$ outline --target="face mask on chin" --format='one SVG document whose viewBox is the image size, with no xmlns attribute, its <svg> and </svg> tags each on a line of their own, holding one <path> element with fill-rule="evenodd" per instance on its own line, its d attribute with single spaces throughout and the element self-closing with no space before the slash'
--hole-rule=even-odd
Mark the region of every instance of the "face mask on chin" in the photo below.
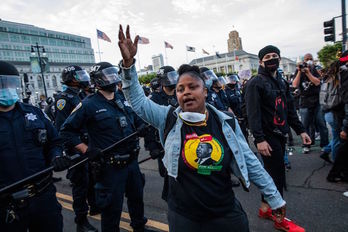
<svg viewBox="0 0 348 232">
<path fill-rule="evenodd" d="M 264 62 L 264 66 L 266 71 L 271 72 L 275 72 L 279 67 L 279 58 L 275 58 L 265 61 Z"/>
<path fill-rule="evenodd" d="M 0 89 L 0 106 L 8 107 L 14 105 L 18 100 L 19 98 L 16 89 L 12 88 L 7 88 L 5 89 Z"/>
<path fill-rule="evenodd" d="M 180 112 L 179 115 L 179 117 L 183 120 L 187 122 L 194 123 L 196 123 L 204 121 L 206 118 L 206 114 L 203 114 L 195 112 Z"/>
</svg>

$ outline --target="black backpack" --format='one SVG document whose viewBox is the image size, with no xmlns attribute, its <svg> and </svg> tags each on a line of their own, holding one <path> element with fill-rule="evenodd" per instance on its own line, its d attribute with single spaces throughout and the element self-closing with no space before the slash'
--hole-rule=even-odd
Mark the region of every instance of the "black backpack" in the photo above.
<svg viewBox="0 0 348 232">
<path fill-rule="evenodd" d="M 176 108 L 172 107 L 171 106 L 167 115 L 165 127 L 164 132 L 164 141 L 165 141 L 170 131 L 176 123 L 177 117 L 174 113 L 174 112 Z M 229 116 L 233 118 L 232 119 L 227 120 L 227 122 L 233 130 L 234 132 L 235 130 L 235 117 L 233 113 L 226 111 L 224 111 L 222 112 Z"/>
</svg>

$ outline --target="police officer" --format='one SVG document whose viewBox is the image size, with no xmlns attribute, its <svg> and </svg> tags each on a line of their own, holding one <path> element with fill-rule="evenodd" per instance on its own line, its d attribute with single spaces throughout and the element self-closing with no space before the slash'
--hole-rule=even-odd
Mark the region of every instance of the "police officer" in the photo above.
<svg viewBox="0 0 348 232">
<path fill-rule="evenodd" d="M 119 226 L 122 209 L 124 194 L 128 199 L 127 203 L 131 219 L 131 225 L 136 232 L 140 231 L 144 231 L 144 226 L 147 220 L 144 217 L 143 186 L 144 182 L 137 162 L 137 158 L 139 150 L 139 143 L 137 139 L 131 139 L 106 154 L 102 154 L 100 149 L 104 149 L 125 137 L 133 133 L 142 126 L 142 120 L 135 115 L 131 109 L 123 104 L 121 100 L 115 99 L 116 83 L 118 75 L 118 69 L 105 61 L 94 65 L 90 74 L 92 83 L 96 84 L 97 92 L 84 99 L 74 110 L 63 125 L 60 133 L 64 141 L 74 147 L 82 153 L 91 157 L 95 157 L 99 163 L 99 169 L 95 164 L 95 171 L 97 182 L 95 186 L 96 201 L 102 212 L 101 217 L 101 226 L 103 232 L 114 231 L 119 231 Z M 79 136 L 81 130 L 86 125 L 89 137 L 89 141 L 88 145 L 82 142 Z"/>
<path fill-rule="evenodd" d="M 52 163 L 57 171 L 64 169 L 70 163 L 62 156 L 62 150 L 58 145 L 58 136 L 57 132 L 49 120 L 40 109 L 31 105 L 19 102 L 17 91 L 21 87 L 19 74 L 17 69 L 11 64 L 0 60 L 0 189 L 8 185 L 37 173 L 48 167 Z M 12 232 L 35 231 L 42 232 L 46 231 L 59 232 L 63 232 L 63 220 L 61 212 L 61 207 L 56 198 L 56 189 L 52 183 L 52 173 L 46 173 L 31 181 L 25 186 L 19 188 L 17 192 L 27 193 L 17 200 L 19 201 L 7 202 L 0 201 L 4 204 L 0 204 L 0 228 L 1 232 Z"/>
<path fill-rule="evenodd" d="M 212 105 L 216 108 L 221 111 L 228 111 L 229 109 L 226 95 L 223 89 L 221 84 L 218 80 L 218 78 L 213 71 L 205 67 L 201 67 L 200 70 L 202 76 L 205 80 L 206 86 L 208 90 L 208 92 L 206 100 L 208 103 Z"/>
<path fill-rule="evenodd" d="M 80 89 L 86 88 L 89 84 L 90 79 L 88 73 L 80 67 L 75 65 L 72 65 L 65 68 L 62 73 L 62 81 L 68 88 L 62 92 L 57 96 L 55 104 L 56 114 L 55 127 L 59 130 L 66 119 L 77 105 L 82 101 L 79 99 Z M 97 231 L 97 229 L 90 224 L 87 217 L 89 207 L 86 201 L 87 197 L 89 202 L 91 206 L 95 206 L 93 192 L 88 193 L 88 185 L 89 180 L 87 163 L 77 168 L 68 171 L 67 178 L 71 180 L 72 185 L 73 207 L 75 214 L 75 223 L 78 224 L 76 228 L 77 232 L 90 231 Z M 73 147 L 65 146 L 65 153 L 70 156 L 72 156 L 78 153 Z M 81 133 L 81 137 L 86 140 L 87 136 L 83 130 Z"/>
<path fill-rule="evenodd" d="M 151 93 L 149 98 L 157 104 L 166 106 L 170 105 L 176 108 L 178 105 L 175 92 L 175 88 L 177 81 L 178 75 L 174 68 L 170 66 L 164 66 L 159 69 L 156 77 L 150 83 L 153 92 Z M 149 127 L 146 134 L 144 139 L 145 145 L 150 152 L 150 156 L 154 159 L 158 159 L 158 166 L 160 175 L 164 178 L 164 184 L 162 192 L 162 199 L 167 201 L 168 187 L 168 179 L 165 168 L 163 164 L 162 159 L 164 155 L 164 150 L 160 142 L 158 130 L 153 127 Z"/>
</svg>

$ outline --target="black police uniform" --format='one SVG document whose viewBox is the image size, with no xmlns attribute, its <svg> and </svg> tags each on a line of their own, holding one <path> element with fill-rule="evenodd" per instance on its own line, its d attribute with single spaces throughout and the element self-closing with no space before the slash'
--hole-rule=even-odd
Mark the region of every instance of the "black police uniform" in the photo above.
<svg viewBox="0 0 348 232">
<path fill-rule="evenodd" d="M 126 193 L 129 212 L 132 221 L 131 225 L 135 231 L 143 231 L 146 220 L 144 217 L 143 186 L 144 182 L 137 162 L 137 158 L 139 150 L 139 144 L 138 139 L 132 139 L 122 144 L 113 151 L 108 154 L 110 158 L 105 158 L 102 164 L 101 172 L 95 186 L 96 199 L 97 205 L 102 210 L 102 217 L 101 221 L 102 227 L 102 231 L 119 231 L 119 225 L 123 202 L 124 194 Z M 64 123 L 60 132 L 63 140 L 71 146 L 75 146 L 81 143 L 79 135 L 82 128 L 86 126 L 89 137 L 89 149 L 103 149 L 111 145 L 125 137 L 133 133 L 142 125 L 143 121 L 137 117 L 130 107 L 124 106 L 120 100 L 108 100 L 99 92 L 86 97 Z"/>
<path fill-rule="evenodd" d="M 68 171 L 67 177 L 72 183 L 73 207 L 74 211 L 76 215 L 75 222 L 79 224 L 83 223 L 87 216 L 89 207 L 86 201 L 88 198 L 88 202 L 91 206 L 91 208 L 95 208 L 95 200 L 94 191 L 89 191 L 89 181 L 88 164 L 86 164 Z M 68 87 L 66 90 L 58 94 L 56 100 L 55 104 L 56 116 L 55 125 L 58 131 L 60 130 L 63 124 L 68 117 L 74 109 L 81 101 L 79 95 L 81 93 L 79 89 Z M 74 147 L 70 147 L 65 145 L 64 148 L 67 155 L 72 156 L 76 154 Z M 81 138 L 88 144 L 87 139 L 86 131 L 81 131 Z"/>
<path fill-rule="evenodd" d="M 228 105 L 227 98 L 225 93 L 222 89 L 217 93 L 214 91 L 210 89 L 208 89 L 208 92 L 206 101 L 210 104 L 214 106 L 216 108 L 221 111 L 227 111 L 228 109 Z"/>
<path fill-rule="evenodd" d="M 28 104 L 16 102 L 14 109 L 8 112 L 0 112 L 0 188 L 6 186 L 36 173 L 48 167 L 53 158 L 62 154 L 62 150 L 58 145 L 58 134 L 49 120 L 40 109 Z M 15 205 L 15 211 L 18 219 L 8 224 L 5 222 L 7 209 L 0 206 L 0 232 L 21 232 L 26 231 L 47 232 L 45 231 L 60 232 L 63 230 L 63 220 L 61 212 L 61 207 L 56 198 L 56 189 L 52 183 L 51 172 L 39 178 L 32 184 L 36 186 L 37 191 L 34 191 L 34 195 Z"/>
</svg>

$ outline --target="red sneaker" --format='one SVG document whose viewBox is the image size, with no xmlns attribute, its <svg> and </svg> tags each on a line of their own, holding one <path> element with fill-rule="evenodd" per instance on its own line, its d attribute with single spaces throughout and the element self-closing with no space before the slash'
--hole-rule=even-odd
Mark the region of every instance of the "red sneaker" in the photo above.
<svg viewBox="0 0 348 232">
<path fill-rule="evenodd" d="M 279 223 L 276 221 L 275 220 L 274 227 L 278 230 L 279 230 L 287 232 L 305 232 L 305 229 L 296 224 L 290 220 L 286 218 L 285 217 L 283 221 Z"/>
<path fill-rule="evenodd" d="M 263 209 L 259 208 L 259 212 L 258 216 L 261 218 L 268 219 L 274 221 L 274 217 L 272 213 L 272 209 L 271 208 L 267 208 L 269 209 L 265 212 L 261 210 Z"/>
</svg>

